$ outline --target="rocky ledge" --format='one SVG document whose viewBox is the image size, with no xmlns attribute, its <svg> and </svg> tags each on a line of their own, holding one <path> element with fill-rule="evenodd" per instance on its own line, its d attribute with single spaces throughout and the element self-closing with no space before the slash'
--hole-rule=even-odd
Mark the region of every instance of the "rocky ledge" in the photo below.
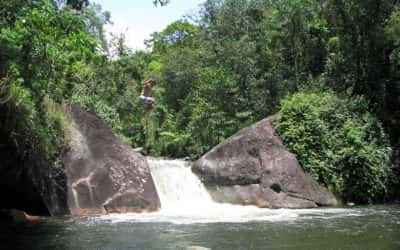
<svg viewBox="0 0 400 250">
<path fill-rule="evenodd" d="M 71 105 L 67 107 L 67 112 L 70 122 L 70 141 L 69 150 L 64 159 L 64 164 L 67 177 L 68 201 L 68 207 L 72 215 L 118 212 L 133 212 L 154 211 L 160 209 L 160 202 L 146 159 L 141 154 L 136 152 L 127 145 L 118 140 L 113 133 L 99 117 L 95 114 L 84 110 L 75 105 Z"/>
<path fill-rule="evenodd" d="M 216 201 L 236 204 L 251 205 L 268 208 L 310 208 L 320 206 L 333 206 L 337 204 L 335 197 L 324 187 L 320 186 L 311 176 L 303 171 L 294 155 L 287 150 L 273 128 L 273 117 L 269 117 L 249 127 L 243 129 L 215 147 L 194 163 L 192 171 L 198 175 L 206 186 L 212 197 Z"/>
</svg>

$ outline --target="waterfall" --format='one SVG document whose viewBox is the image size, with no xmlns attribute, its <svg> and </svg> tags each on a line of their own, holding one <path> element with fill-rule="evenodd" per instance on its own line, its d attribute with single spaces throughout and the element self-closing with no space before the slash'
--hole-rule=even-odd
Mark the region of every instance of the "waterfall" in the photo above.
<svg viewBox="0 0 400 250">
<path fill-rule="evenodd" d="M 198 177 L 191 172 L 190 163 L 182 160 L 162 160 L 149 158 L 148 161 L 151 172 L 161 203 L 161 209 L 164 211 L 197 211 L 202 209 L 215 207 L 216 203 L 212 201 L 211 197 Z"/>
<path fill-rule="evenodd" d="M 275 219 L 285 217 L 286 219 L 293 218 L 293 214 L 287 210 L 279 210 L 263 209 L 253 206 L 246 206 L 220 203 L 214 202 L 203 184 L 195 174 L 191 170 L 191 163 L 183 160 L 171 160 L 148 158 L 149 165 L 151 172 L 161 203 L 161 209 L 158 215 L 162 218 L 174 221 L 183 221 L 191 223 L 193 222 L 240 221 Z"/>
<path fill-rule="evenodd" d="M 160 211 L 151 213 L 114 214 L 100 217 L 96 219 L 107 220 L 114 222 L 134 221 L 147 222 L 168 222 L 180 224 L 203 223 L 226 222 L 270 221 L 284 221 L 296 219 L 300 210 L 295 211 L 287 209 L 270 209 L 260 208 L 253 206 L 246 206 L 218 203 L 213 201 L 205 187 L 196 175 L 192 173 L 190 163 L 182 160 L 171 160 L 151 158 L 147 158 L 151 172 L 161 203 L 161 207 Z"/>
</svg>

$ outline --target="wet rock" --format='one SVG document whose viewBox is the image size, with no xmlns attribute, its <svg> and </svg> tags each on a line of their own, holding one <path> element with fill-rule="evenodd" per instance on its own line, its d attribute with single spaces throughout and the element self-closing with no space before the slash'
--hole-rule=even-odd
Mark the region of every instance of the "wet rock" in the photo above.
<svg viewBox="0 0 400 250">
<path fill-rule="evenodd" d="M 68 181 L 67 185 L 68 189 L 68 206 L 72 214 L 76 215 L 85 214 L 92 214 L 112 212 L 130 212 L 153 211 L 159 209 L 160 203 L 146 159 L 140 154 L 116 138 L 110 128 L 95 114 L 84 110 L 75 105 L 70 105 L 67 109 L 67 113 L 71 123 L 69 128 L 71 139 L 68 151 L 64 159 L 65 169 Z"/>
<path fill-rule="evenodd" d="M 15 209 L 1 209 L 0 212 L 0 221 L 2 222 L 15 224 L 31 222 L 40 220 L 40 216 L 36 216 L 30 215 L 23 211 Z"/>
<path fill-rule="evenodd" d="M 325 188 L 317 184 L 310 175 L 305 173 L 301 168 L 295 156 L 288 151 L 276 134 L 272 124 L 273 118 L 269 117 L 247 128 L 243 129 L 215 147 L 194 163 L 192 169 L 201 179 L 206 186 L 214 200 L 236 204 L 253 205 L 270 208 L 308 208 L 320 206 L 332 206 L 337 204 L 335 197 Z"/>
</svg>

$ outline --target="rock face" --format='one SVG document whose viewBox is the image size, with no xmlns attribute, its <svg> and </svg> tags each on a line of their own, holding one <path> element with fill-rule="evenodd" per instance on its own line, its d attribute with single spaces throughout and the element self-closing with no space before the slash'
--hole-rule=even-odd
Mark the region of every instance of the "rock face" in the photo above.
<svg viewBox="0 0 400 250">
<path fill-rule="evenodd" d="M 65 156 L 64 161 L 67 178 L 68 198 L 68 206 L 71 213 L 75 215 L 104 213 L 109 212 L 132 212 L 153 211 L 159 209 L 160 203 L 146 159 L 140 154 L 134 151 L 127 145 L 119 141 L 112 132 L 99 117 L 93 113 L 85 111 L 75 105 L 71 105 L 67 107 L 67 113 L 71 122 L 70 129 L 71 142 L 70 143 L 70 150 Z"/>
<path fill-rule="evenodd" d="M 222 143 L 218 145 L 195 162 L 192 169 L 203 181 L 215 201 L 271 208 L 308 208 L 320 206 L 332 206 L 337 204 L 335 197 L 325 188 L 317 184 L 311 177 L 302 170 L 295 156 L 287 150 L 280 139 L 276 134 L 272 124 L 274 118 L 270 117 L 240 131 Z"/>
</svg>

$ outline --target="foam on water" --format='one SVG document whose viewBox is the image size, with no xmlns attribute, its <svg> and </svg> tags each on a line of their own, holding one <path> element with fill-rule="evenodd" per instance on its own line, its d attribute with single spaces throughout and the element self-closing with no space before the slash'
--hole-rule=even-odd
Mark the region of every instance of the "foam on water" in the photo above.
<svg viewBox="0 0 400 250">
<path fill-rule="evenodd" d="M 159 212 L 147 213 L 113 214 L 97 217 L 93 217 L 94 220 L 108 221 L 114 223 L 130 221 L 139 222 L 168 222 L 178 224 L 205 223 L 225 222 L 234 223 L 239 223 L 253 221 L 269 221 L 271 222 L 296 220 L 301 216 L 305 218 L 312 216 L 329 218 L 335 215 L 340 216 L 357 216 L 357 212 L 353 210 L 341 209 L 270 209 L 260 208 L 253 206 L 246 206 L 217 203 L 213 201 L 202 183 L 197 176 L 193 174 L 190 167 L 190 163 L 182 160 L 165 160 L 149 158 L 148 161 L 152 176 L 156 186 L 157 191 L 161 201 L 161 208 Z"/>
</svg>

